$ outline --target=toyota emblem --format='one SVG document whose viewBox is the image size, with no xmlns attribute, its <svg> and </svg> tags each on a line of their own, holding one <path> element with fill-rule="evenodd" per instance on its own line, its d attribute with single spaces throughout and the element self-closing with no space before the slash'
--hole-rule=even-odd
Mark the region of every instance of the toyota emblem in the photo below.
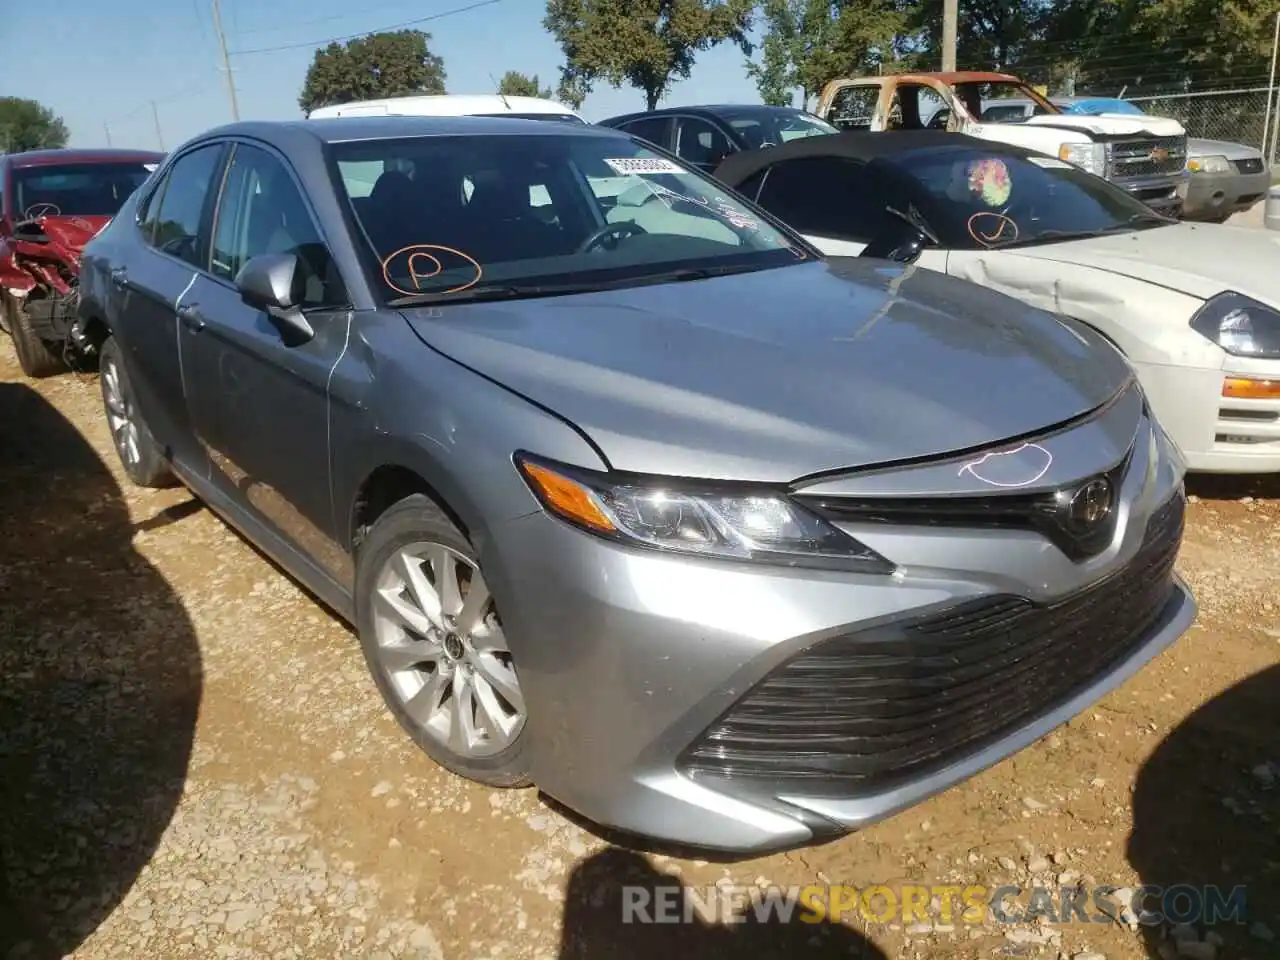
<svg viewBox="0 0 1280 960">
<path fill-rule="evenodd" d="M 1076 491 L 1069 501 L 1066 509 L 1067 519 L 1071 526 L 1081 529 L 1088 529 L 1105 520 L 1111 513 L 1113 506 L 1112 484 L 1106 478 L 1097 478 L 1085 484 Z"/>
</svg>

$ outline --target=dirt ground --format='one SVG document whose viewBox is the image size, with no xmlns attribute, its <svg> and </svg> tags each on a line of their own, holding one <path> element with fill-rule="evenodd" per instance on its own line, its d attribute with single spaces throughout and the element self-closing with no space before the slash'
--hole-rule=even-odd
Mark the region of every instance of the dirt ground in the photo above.
<svg viewBox="0 0 1280 960">
<path fill-rule="evenodd" d="M 0 342 L 0 956 L 101 958 L 589 958 L 827 956 L 970 958 L 1004 956 L 1139 958 L 1176 955 L 1167 932 L 1117 923 L 1001 924 L 621 925 L 618 884 L 625 883 L 857 885 L 1047 883 L 1246 885 L 1247 918 L 1209 931 L 1179 931 L 1184 956 L 1266 959 L 1280 954 L 1280 480 L 1195 482 L 1180 570 L 1201 603 L 1198 623 L 1175 646 L 1094 709 L 992 770 L 894 819 L 827 845 L 743 862 L 721 863 L 623 851 L 553 810 L 533 791 L 494 791 L 453 778 L 415 751 L 381 706 L 351 632 L 183 490 L 141 491 L 128 486 L 110 446 L 95 378 L 69 374 L 33 383 L 19 374 L 8 337 Z"/>
</svg>

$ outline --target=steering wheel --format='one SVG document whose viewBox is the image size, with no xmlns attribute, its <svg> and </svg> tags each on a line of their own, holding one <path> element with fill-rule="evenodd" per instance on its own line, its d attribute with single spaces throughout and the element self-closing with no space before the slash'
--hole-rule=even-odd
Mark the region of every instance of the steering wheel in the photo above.
<svg viewBox="0 0 1280 960">
<path fill-rule="evenodd" d="M 603 240 L 612 236 L 619 240 L 627 237 L 648 233 L 645 229 L 633 221 L 621 221 L 614 223 L 608 223 L 595 231 L 582 242 L 576 249 L 575 253 L 585 253 L 602 244 Z"/>
<path fill-rule="evenodd" d="M 33 204 L 24 211 L 23 215 L 25 219 L 34 220 L 44 217 L 61 215 L 61 209 L 55 204 L 45 202 Z"/>
</svg>

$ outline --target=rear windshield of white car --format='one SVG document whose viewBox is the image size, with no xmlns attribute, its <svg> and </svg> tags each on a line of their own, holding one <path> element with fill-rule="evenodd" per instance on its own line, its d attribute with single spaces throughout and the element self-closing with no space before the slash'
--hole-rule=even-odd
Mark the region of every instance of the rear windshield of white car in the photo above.
<svg viewBox="0 0 1280 960">
<path fill-rule="evenodd" d="M 1024 156 L 997 150 L 963 147 L 947 147 L 912 152 L 876 161 L 910 178 L 922 212 L 946 248 L 960 249 L 998 248 L 1158 227 L 1170 222 L 1122 189 L 1065 161 L 1041 155 Z"/>
<path fill-rule="evenodd" d="M 809 257 L 789 236 L 734 198 L 723 185 L 629 138 L 530 134 L 400 138 L 335 144 L 331 148 L 339 179 L 373 254 L 375 271 L 385 283 L 386 299 L 467 289 L 478 284 L 553 284 L 641 281 L 684 268 L 732 271 L 793 265 Z"/>
<path fill-rule="evenodd" d="M 13 170 L 13 209 L 15 217 L 63 216 L 115 216 L 123 202 L 149 177 L 156 164 L 115 161 L 32 166 Z"/>
</svg>

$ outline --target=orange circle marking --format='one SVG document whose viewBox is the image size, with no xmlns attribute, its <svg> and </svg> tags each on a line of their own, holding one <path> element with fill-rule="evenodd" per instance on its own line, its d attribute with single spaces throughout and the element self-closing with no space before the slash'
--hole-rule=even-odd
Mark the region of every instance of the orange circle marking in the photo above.
<svg viewBox="0 0 1280 960">
<path fill-rule="evenodd" d="M 1010 241 L 1016 240 L 1018 233 L 1018 227 L 1014 220 L 1003 214 L 986 211 L 979 211 L 971 216 L 967 222 L 967 229 L 971 236 L 982 245 L 989 247 L 994 243 L 1003 238 L 1007 230 L 1011 230 L 1012 235 L 1006 239 Z M 996 224 L 985 231 L 977 225 L 979 221 L 994 220 Z"/>
<path fill-rule="evenodd" d="M 411 296 L 421 292 L 421 282 L 441 274 L 444 269 L 442 262 L 432 251 L 438 251 L 454 255 L 470 264 L 475 273 L 475 277 L 466 283 L 438 292 L 445 294 L 460 292 L 474 286 L 482 279 L 483 270 L 479 262 L 469 255 L 458 249 L 442 245 L 430 244 L 415 244 L 400 248 L 382 260 L 382 273 L 384 280 L 390 288 L 400 293 Z M 416 289 L 410 290 L 400 287 L 390 279 L 390 265 L 397 257 L 408 254 L 407 261 L 409 275 Z M 431 267 L 430 272 L 420 274 L 415 267 L 421 261 L 427 261 Z"/>
</svg>

